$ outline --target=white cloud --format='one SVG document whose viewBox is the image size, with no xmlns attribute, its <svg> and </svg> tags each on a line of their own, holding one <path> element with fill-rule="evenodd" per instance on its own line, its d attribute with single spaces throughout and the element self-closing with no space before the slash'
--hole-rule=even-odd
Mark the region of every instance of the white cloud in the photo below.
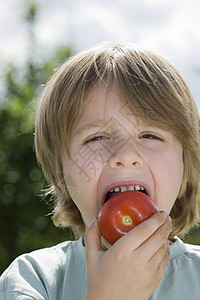
<svg viewBox="0 0 200 300">
<path fill-rule="evenodd" d="M 113 42 L 125 41 L 139 43 L 146 47 L 158 52 L 164 55 L 172 61 L 189 83 L 193 93 L 200 103 L 200 74 L 195 70 L 200 69 L 200 37 L 199 33 L 200 21 L 200 0 L 124 0 L 78 0 L 74 1 L 58 0 L 44 0 L 38 2 L 40 5 L 40 11 L 36 25 L 35 31 L 39 44 L 50 49 L 61 42 L 65 44 L 72 43 L 77 51 L 103 41 L 115 41 Z M 10 56 L 14 54 L 14 58 L 22 59 L 25 55 L 27 46 L 26 41 L 26 30 L 22 25 L 19 2 L 18 0 L 2 1 L 0 15 L 0 40 L 1 38 L 0 52 L 6 56 Z"/>
</svg>

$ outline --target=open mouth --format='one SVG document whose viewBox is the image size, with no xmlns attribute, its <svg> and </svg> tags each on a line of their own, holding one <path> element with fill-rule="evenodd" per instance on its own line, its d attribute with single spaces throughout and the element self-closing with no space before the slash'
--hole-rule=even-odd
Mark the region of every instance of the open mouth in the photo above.
<svg viewBox="0 0 200 300">
<path fill-rule="evenodd" d="M 118 194 L 126 191 L 139 191 L 147 195 L 148 195 L 148 194 L 144 187 L 139 185 L 130 185 L 126 186 L 119 186 L 112 189 L 106 194 L 105 198 L 104 203 L 108 201 L 109 199 Z"/>
</svg>

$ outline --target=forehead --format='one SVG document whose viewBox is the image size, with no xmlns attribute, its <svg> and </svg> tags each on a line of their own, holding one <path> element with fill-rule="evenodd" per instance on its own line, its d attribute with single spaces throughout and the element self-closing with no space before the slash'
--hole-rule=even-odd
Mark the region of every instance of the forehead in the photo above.
<svg viewBox="0 0 200 300">
<path fill-rule="evenodd" d="M 172 131 L 176 136 L 176 127 L 177 119 L 175 125 L 172 118 L 168 118 L 171 116 L 171 107 L 170 110 L 170 114 L 167 112 L 169 105 L 163 105 L 164 102 L 159 93 L 151 94 L 145 86 L 146 85 L 130 85 L 123 81 L 123 83 L 117 80 L 110 82 L 97 84 L 96 88 L 90 86 L 87 93 L 84 98 L 84 106 L 77 117 L 74 125 L 72 131 L 77 130 L 85 124 L 95 122 L 100 119 L 104 124 L 95 127 L 101 127 L 114 117 L 116 119 L 121 118 L 123 116 L 131 118 L 135 118 L 135 125 L 140 126 L 137 122 L 154 127 L 158 127 L 167 131 Z"/>
<path fill-rule="evenodd" d="M 102 119 L 108 120 L 108 118 L 112 117 L 113 115 L 116 119 L 118 115 L 122 115 L 126 113 L 126 114 L 133 115 L 125 99 L 121 95 L 118 91 L 117 86 L 113 85 L 109 88 L 107 88 L 102 85 L 94 90 L 90 95 L 87 100 L 87 104 L 83 112 L 79 121 L 79 123 L 83 123 L 89 119 L 91 120 Z"/>
<path fill-rule="evenodd" d="M 118 111 L 118 110 L 124 106 L 125 101 L 120 95 L 116 87 L 117 86 L 113 84 L 112 86 L 108 88 L 102 85 L 95 89 L 88 98 L 88 102 L 85 112 L 84 110 L 84 114 L 90 114 L 91 111 L 96 113 L 97 114 L 101 114 L 103 110 L 105 114 L 112 111 L 113 113 Z M 115 107 L 114 112 L 113 110 Z"/>
<path fill-rule="evenodd" d="M 102 86 L 94 90 L 92 94 L 88 97 L 87 104 L 81 116 L 77 125 L 74 130 L 75 135 L 87 131 L 91 129 L 102 128 L 106 129 L 107 127 L 111 128 L 112 127 L 119 127 L 124 128 L 123 124 L 129 121 L 130 125 L 134 125 L 135 128 L 143 127 L 146 123 L 143 121 L 134 114 L 129 107 L 125 99 L 118 91 L 117 87 L 114 85 L 108 89 L 106 87 Z"/>
</svg>

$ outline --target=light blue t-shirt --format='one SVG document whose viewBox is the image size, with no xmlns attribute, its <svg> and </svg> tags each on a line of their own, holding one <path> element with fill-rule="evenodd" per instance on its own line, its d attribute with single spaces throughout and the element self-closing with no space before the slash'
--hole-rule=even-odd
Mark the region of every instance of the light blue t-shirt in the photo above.
<svg viewBox="0 0 200 300">
<path fill-rule="evenodd" d="M 72 241 L 65 242 L 53 247 L 34 251 L 29 254 L 25 254 L 17 258 L 2 275 L 0 279 L 0 299 L 3 300 L 77 300 L 83 300 L 86 289 L 86 268 L 85 249 L 82 243 L 82 237 L 77 241 Z M 176 240 L 170 248 L 171 250 L 170 259 L 161 282 L 149 300 L 200 300 L 200 246 L 196 246 L 185 244 L 177 237 Z"/>
</svg>

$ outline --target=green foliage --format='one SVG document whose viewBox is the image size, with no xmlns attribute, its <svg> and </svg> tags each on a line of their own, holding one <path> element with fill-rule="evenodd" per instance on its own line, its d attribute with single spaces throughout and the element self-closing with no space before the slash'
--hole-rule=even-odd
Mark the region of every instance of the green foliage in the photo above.
<svg viewBox="0 0 200 300">
<path fill-rule="evenodd" d="M 52 72 L 53 68 L 58 65 L 72 53 L 69 47 L 60 47 L 55 52 L 53 57 L 48 57 L 47 61 L 40 62 L 36 62 L 30 57 L 25 66 L 16 66 L 11 63 L 5 65 L 3 78 L 5 91 L 0 100 L 1 109 L 0 112 L 0 126 L 1 130 L 0 149 L 0 184 L 1 188 L 0 201 L 0 273 L 6 268 L 15 257 L 22 253 L 43 247 L 47 247 L 65 240 L 73 238 L 72 233 L 68 230 L 57 229 L 52 223 L 51 217 L 46 215 L 50 213 L 52 206 L 46 205 L 45 201 L 41 201 L 39 196 L 46 183 L 42 173 L 37 163 L 34 151 L 34 126 L 35 104 L 36 91 L 41 84 L 46 82 Z"/>
<path fill-rule="evenodd" d="M 0 147 L 0 187 L 1 187 L 0 200 L 0 274 L 11 262 L 16 257 L 21 254 L 38 248 L 50 246 L 68 239 L 73 239 L 72 231 L 67 230 L 62 230 L 55 227 L 49 215 L 52 209 L 51 205 L 46 203 L 39 196 L 42 190 L 46 185 L 44 177 L 37 163 L 34 151 L 34 130 L 35 104 L 39 87 L 47 81 L 52 73 L 52 70 L 71 55 L 71 48 L 59 46 L 52 56 L 45 50 L 38 46 L 34 36 L 34 24 L 39 7 L 36 0 L 26 0 L 24 8 L 24 18 L 27 23 L 27 27 L 29 32 L 29 56 L 24 65 L 16 65 L 13 63 L 6 63 L 3 68 L 2 81 L 4 85 L 3 92 L 0 99 L 0 126 L 1 130 Z"/>
</svg>

